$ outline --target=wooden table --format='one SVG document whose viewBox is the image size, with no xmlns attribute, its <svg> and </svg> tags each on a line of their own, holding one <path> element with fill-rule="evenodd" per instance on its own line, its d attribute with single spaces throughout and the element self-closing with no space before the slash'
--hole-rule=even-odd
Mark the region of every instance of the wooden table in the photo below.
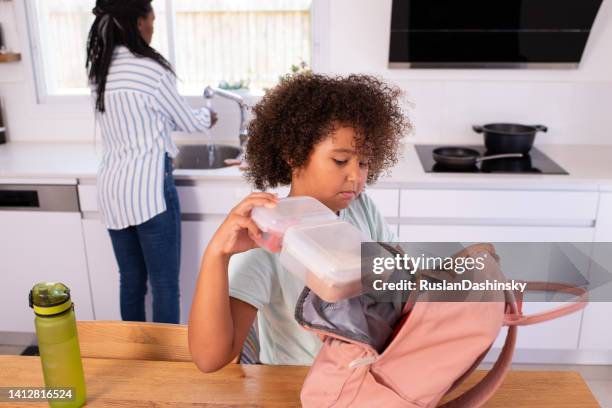
<svg viewBox="0 0 612 408">
<path fill-rule="evenodd" d="M 299 395 L 302 382 L 309 367 L 295 366 L 256 366 L 232 364 L 215 373 L 203 374 L 193 363 L 83 358 L 88 395 L 88 407 L 156 407 L 267 406 L 286 407 L 299 406 Z M 600 407 L 579 374 L 574 372 L 511 371 L 496 396 L 485 406 L 490 407 L 556 407 Z M 42 369 L 38 357 L 14 356 L 0 356 L 0 387 L 43 387 Z M 48 407 L 47 403 L 17 403 L 0 403 L 0 407 Z M 476 371 L 458 390 L 470 388 L 486 371 Z"/>
</svg>

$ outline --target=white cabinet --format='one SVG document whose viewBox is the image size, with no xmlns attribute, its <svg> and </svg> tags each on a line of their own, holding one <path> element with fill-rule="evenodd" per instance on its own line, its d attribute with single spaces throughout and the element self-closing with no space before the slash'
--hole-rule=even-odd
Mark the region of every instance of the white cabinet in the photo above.
<svg viewBox="0 0 612 408">
<path fill-rule="evenodd" d="M 372 200 L 378 209 L 381 214 L 385 217 L 399 217 L 399 190 L 395 189 L 390 189 L 368 188 L 366 191 L 366 193 Z"/>
<path fill-rule="evenodd" d="M 481 226 L 447 225 L 400 225 L 400 240 L 408 242 L 536 242 L 588 242 L 592 240 L 593 232 L 591 228 L 548 227 L 503 227 Z M 517 349 L 577 349 L 580 330 L 581 312 L 536 325 L 519 328 L 519 334 L 517 342 Z M 561 304 L 551 302 L 525 302 L 524 307 L 524 314 L 530 314 L 553 308 Z M 526 261 L 500 253 L 502 264 L 509 268 L 518 268 L 522 267 L 521 263 Z M 498 337 L 494 347 L 500 347 L 503 343 Z M 512 264 L 513 259 L 518 265 Z"/>
<path fill-rule="evenodd" d="M 244 198 L 251 193 L 252 189 L 245 183 L 241 182 L 208 182 L 195 185 L 182 185 L 181 181 L 177 181 L 177 190 L 180 200 L 181 212 L 185 214 L 227 214 L 237 204 Z"/>
<path fill-rule="evenodd" d="M 594 262 L 602 266 L 607 271 L 598 270 L 597 280 L 603 282 L 610 282 L 593 290 L 591 294 L 592 301 L 587 307 L 584 313 L 580 343 L 580 350 L 612 350 L 612 306 L 612 301 L 606 302 L 601 300 L 612 300 L 612 251 L 609 250 L 612 245 L 612 192 L 601 192 L 600 197 L 595 235 L 595 240 L 592 257 Z"/>
<path fill-rule="evenodd" d="M 509 190 L 413 189 L 385 188 L 376 186 L 366 191 L 401 241 L 424 242 L 579 242 L 612 241 L 612 192 Z M 181 323 L 187 323 L 203 252 L 212 235 L 234 205 L 252 191 L 245 182 L 216 182 L 179 183 L 178 188 L 183 215 L 180 283 L 181 293 Z M 607 318 L 612 314 L 612 303 L 591 303 L 584 313 L 578 313 L 548 322 L 519 329 L 518 348 L 524 350 L 554 350 L 565 352 L 579 348 L 586 350 L 612 350 L 612 330 Z M 119 319 L 119 277 L 108 234 L 98 219 L 83 219 L 83 227 L 95 309 L 97 319 Z M 91 216 L 97 212 L 94 185 L 79 186 L 81 210 Z M 532 313 L 554 307 L 555 303 L 531 303 L 525 303 L 525 313 Z M 289 192 L 286 186 L 274 190 L 283 198 Z M 147 316 L 151 318 L 150 303 L 147 308 Z M 501 346 L 499 338 L 494 347 Z"/>
<path fill-rule="evenodd" d="M 195 290 L 198 276 L 200 269 L 201 259 L 208 243 L 223 220 L 223 217 L 210 217 L 199 221 L 183 221 L 181 226 L 182 230 L 181 254 L 180 285 L 180 297 L 181 323 L 187 324 L 193 297 Z"/>
<path fill-rule="evenodd" d="M 243 198 L 249 194 L 251 190 L 244 182 L 210 182 L 194 185 L 181 185 L 179 181 L 177 188 L 182 212 L 181 267 L 179 275 L 180 295 L 181 323 L 187 324 L 191 305 L 200 266 L 201 257 L 210 239 L 229 211 Z M 81 184 L 79 188 L 80 207 L 87 218 L 83 220 L 83 231 L 93 291 L 96 319 L 101 320 L 120 320 L 119 281 L 119 273 L 108 232 L 99 218 L 96 196 L 96 186 L 92 184 Z M 145 299 L 147 320 L 152 320 L 152 300 L 150 287 Z"/>
<path fill-rule="evenodd" d="M 240 182 L 209 182 L 192 185 L 188 185 L 183 181 L 177 179 L 177 192 L 179 197 L 182 214 L 226 214 L 240 201 L 249 194 L 252 190 L 246 183 Z M 80 207 L 82 212 L 98 212 L 98 208 L 95 184 L 82 184 L 78 186 Z"/>
<path fill-rule="evenodd" d="M 579 242 L 592 242 L 594 235 L 598 204 L 598 193 L 589 191 L 458 190 L 448 189 L 414 189 L 402 190 L 400 198 L 400 239 L 404 241 L 492 242 L 513 241 L 529 242 L 538 241 Z"/>
<path fill-rule="evenodd" d="M 403 190 L 401 194 L 399 237 L 401 241 L 416 242 L 592 242 L 594 238 L 598 196 L 597 192 L 543 191 L 457 190 L 423 190 Z M 574 314 L 532 326 L 520 327 L 517 343 L 517 349 L 552 350 L 576 350 L 579 344 L 582 313 Z M 550 302 L 525 302 L 524 313 L 529 314 L 553 308 L 560 304 Z M 499 336 L 494 347 L 501 347 L 503 335 Z"/>
<path fill-rule="evenodd" d="M 401 224 L 399 231 L 401 241 L 412 242 L 589 242 L 593 240 L 594 229 L 587 227 L 522 226 L 513 226 L 465 225 L 450 223 L 446 224 Z"/>
<path fill-rule="evenodd" d="M 83 219 L 83 231 L 90 274 L 95 315 L 96 320 L 121 320 L 119 293 L 119 272 L 112 248 L 110 238 L 106 229 L 99 219 Z M 181 226 L 182 231 L 181 242 L 181 267 L 179 276 L 180 290 L 181 323 L 186 324 L 188 321 L 189 313 L 200 266 L 201 257 L 208 242 L 222 221 L 222 217 L 207 217 L 209 218 L 196 221 L 182 221 Z M 151 291 L 149 290 L 145 299 L 147 319 L 152 321 Z"/>
<path fill-rule="evenodd" d="M 598 192 L 592 191 L 542 191 L 520 190 L 492 190 L 413 189 L 401 191 L 400 216 L 404 217 L 422 219 L 449 219 L 464 220 L 468 223 L 472 220 L 488 220 L 492 224 L 503 222 L 525 225 L 545 222 L 556 225 L 592 225 L 597 213 Z"/>
<path fill-rule="evenodd" d="M 399 216 L 399 196 L 400 192 L 399 189 L 395 189 L 374 187 L 369 187 L 364 191 L 372 200 L 381 214 L 385 217 L 391 218 Z M 268 190 L 272 193 L 277 193 L 280 198 L 285 198 L 289 193 L 290 189 L 287 185 Z"/>
<path fill-rule="evenodd" d="M 34 312 L 28 306 L 28 294 L 33 285 L 42 281 L 61 281 L 70 288 L 76 314 L 78 319 L 93 319 L 93 314 L 85 253 L 81 230 L 81 218 L 78 212 L 8 211 L 0 211 L 0 275 L 3 279 L 2 295 L 0 297 L 0 332 L 34 332 Z"/>
<path fill-rule="evenodd" d="M 188 322 L 189 313 L 201 262 L 201 257 L 210 239 L 230 209 L 251 191 L 245 183 L 231 183 L 211 182 L 205 184 L 177 186 L 180 201 L 182 216 L 181 231 L 181 267 L 179 275 L 180 291 L 180 305 L 181 313 L 180 322 L 184 324 Z M 91 184 L 83 184 L 78 186 L 80 206 L 86 218 L 82 220 L 84 241 L 87 252 L 87 258 L 93 292 L 93 301 L 95 308 L 95 317 L 99 320 L 120 320 L 119 279 L 119 272 L 109 235 L 99 218 L 96 196 L 96 186 Z M 147 319 L 152 321 L 152 300 L 150 287 L 145 298 Z M 201 214 L 204 210 L 208 214 Z"/>
<path fill-rule="evenodd" d="M 612 192 L 604 192 L 600 193 L 596 228 L 595 239 L 596 242 L 612 242 Z"/>
<path fill-rule="evenodd" d="M 98 218 L 82 219 L 82 225 L 90 279 L 92 290 L 92 298 L 95 314 L 95 319 L 100 320 L 121 320 L 119 300 L 119 273 L 118 266 L 113 251 L 110 238 L 107 230 L 101 221 Z"/>
<path fill-rule="evenodd" d="M 612 318 L 612 302 L 590 302 L 584 311 L 582 329 L 580 339 L 580 350 L 603 350 L 612 351 L 612 326 L 610 322 Z M 608 296 L 609 296 L 612 286 L 607 285 Z"/>
</svg>

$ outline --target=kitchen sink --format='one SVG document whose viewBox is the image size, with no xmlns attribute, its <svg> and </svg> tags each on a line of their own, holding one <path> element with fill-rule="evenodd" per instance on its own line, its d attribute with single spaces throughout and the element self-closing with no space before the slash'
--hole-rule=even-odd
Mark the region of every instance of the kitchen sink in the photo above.
<svg viewBox="0 0 612 408">
<path fill-rule="evenodd" d="M 174 160 L 174 167 L 177 169 L 215 169 L 229 166 L 224 161 L 228 159 L 238 159 L 242 152 L 241 148 L 236 146 L 217 144 L 202 144 L 200 145 L 187 145 L 179 146 L 179 154 Z"/>
</svg>

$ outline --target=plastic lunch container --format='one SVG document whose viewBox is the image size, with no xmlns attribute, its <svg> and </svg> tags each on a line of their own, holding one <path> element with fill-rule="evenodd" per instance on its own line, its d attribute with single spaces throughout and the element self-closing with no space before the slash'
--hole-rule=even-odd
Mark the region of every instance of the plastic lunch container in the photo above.
<svg viewBox="0 0 612 408">
<path fill-rule="evenodd" d="M 361 276 L 361 242 L 369 241 L 359 230 L 347 222 L 337 220 L 321 224 L 300 225 L 287 229 L 284 239 L 280 259 L 282 266 L 304 281 L 306 285 L 321 298 L 329 303 L 359 295 L 362 291 Z"/>
<path fill-rule="evenodd" d="M 337 216 L 327 207 L 316 199 L 307 196 L 291 197 L 280 200 L 275 208 L 257 207 L 252 210 L 251 217 L 263 233 L 261 239 L 254 240 L 259 246 L 264 248 L 271 252 L 280 252 L 285 232 L 291 226 L 307 223 L 329 222 L 337 219 Z"/>
</svg>

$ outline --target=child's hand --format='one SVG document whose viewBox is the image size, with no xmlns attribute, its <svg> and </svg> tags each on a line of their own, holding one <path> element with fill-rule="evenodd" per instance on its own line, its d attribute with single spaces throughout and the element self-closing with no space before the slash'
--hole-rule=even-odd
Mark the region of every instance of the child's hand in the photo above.
<svg viewBox="0 0 612 408">
<path fill-rule="evenodd" d="M 251 212 L 254 207 L 259 206 L 264 206 L 270 208 L 275 207 L 278 201 L 277 195 L 263 192 L 256 192 L 249 195 L 233 208 L 220 227 L 218 228 L 210 242 L 207 250 L 217 255 L 224 256 L 230 256 L 237 253 L 243 252 L 258 246 L 253 239 L 261 238 L 262 232 L 251 218 Z"/>
</svg>

